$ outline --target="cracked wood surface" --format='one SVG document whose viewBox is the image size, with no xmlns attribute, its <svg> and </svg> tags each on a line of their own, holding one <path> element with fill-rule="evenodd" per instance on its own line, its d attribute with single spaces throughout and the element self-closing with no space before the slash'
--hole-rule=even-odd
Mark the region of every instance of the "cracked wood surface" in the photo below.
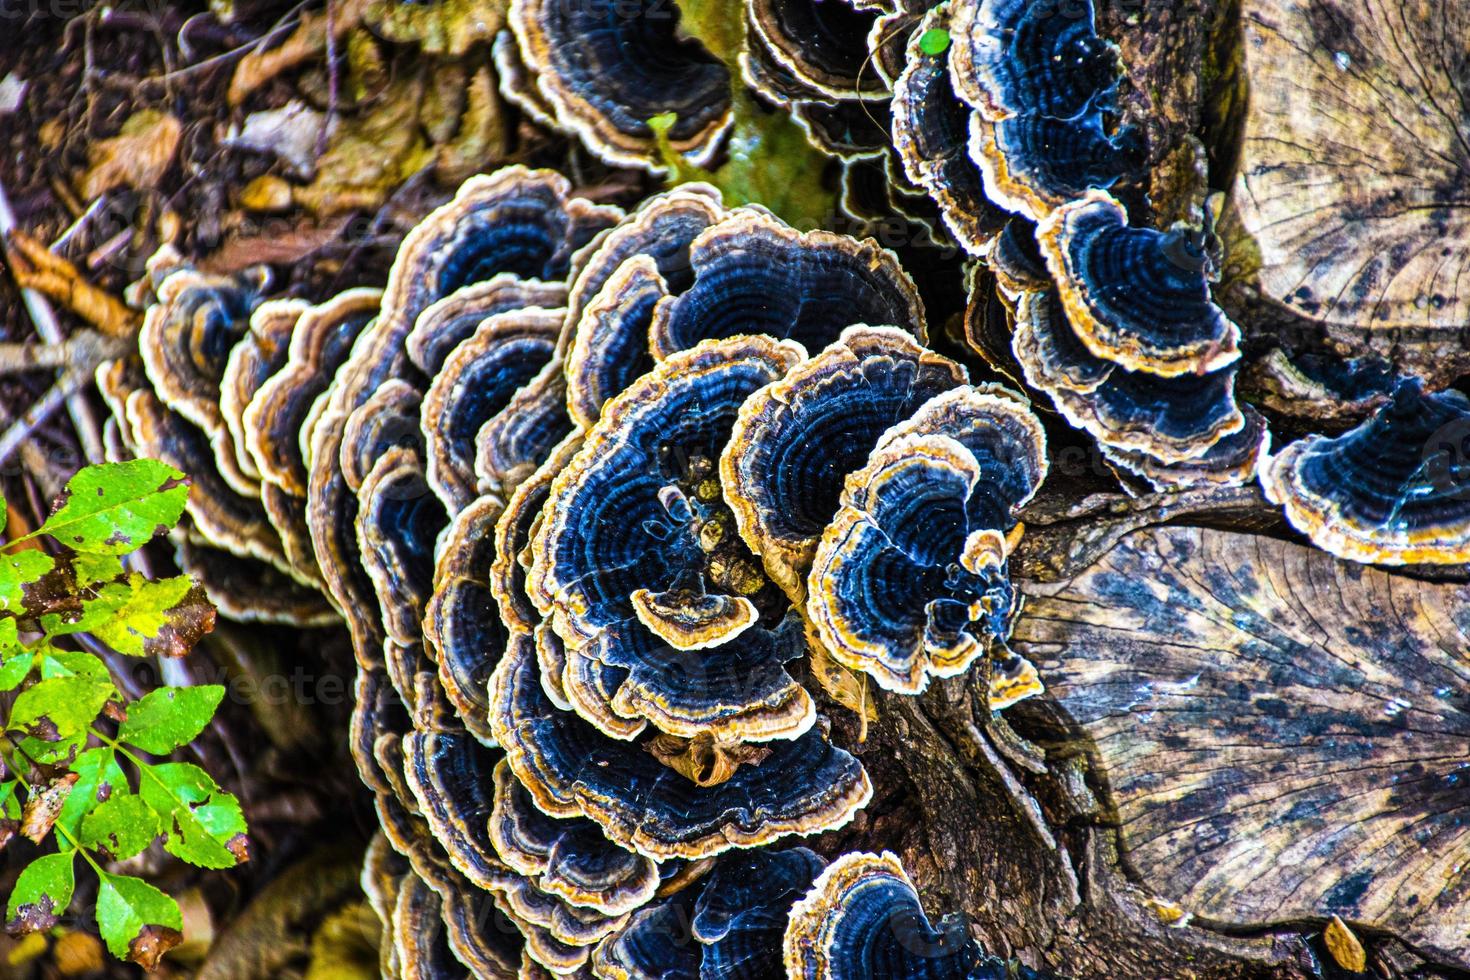
<svg viewBox="0 0 1470 980">
<path fill-rule="evenodd" d="M 1336 560 L 1324 553 L 1267 537 L 1176 527 L 1133 532 L 1095 565 L 1070 580 L 1029 587 L 1029 602 L 1015 629 L 1014 647 L 1037 664 L 1051 700 L 1075 722 L 1103 793 L 1104 816 L 1116 822 L 1124 866 L 1143 889 L 1212 925 L 1247 929 L 1340 916 L 1346 921 L 1396 936 L 1442 965 L 1470 969 L 1470 586 L 1426 582 Z"/>
<path fill-rule="evenodd" d="M 1340 353 L 1377 354 L 1426 377 L 1448 380 L 1470 367 L 1470 138 L 1470 3 L 1430 0 L 1243 0 L 1239 65 L 1246 101 L 1232 204 L 1244 238 L 1233 251 L 1258 253 L 1257 285 L 1265 298 L 1314 325 Z"/>
</svg>

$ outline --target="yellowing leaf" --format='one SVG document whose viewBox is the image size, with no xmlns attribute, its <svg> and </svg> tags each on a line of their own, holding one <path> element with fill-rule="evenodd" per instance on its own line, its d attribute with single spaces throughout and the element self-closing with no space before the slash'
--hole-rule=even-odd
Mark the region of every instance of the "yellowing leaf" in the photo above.
<svg viewBox="0 0 1470 980">
<path fill-rule="evenodd" d="M 118 187 L 148 188 L 157 183 L 171 164 L 182 133 L 182 125 L 176 117 L 153 110 L 142 110 L 134 114 L 125 122 L 118 136 L 95 143 L 89 153 L 90 166 L 81 183 L 82 196 L 88 201 Z"/>
</svg>

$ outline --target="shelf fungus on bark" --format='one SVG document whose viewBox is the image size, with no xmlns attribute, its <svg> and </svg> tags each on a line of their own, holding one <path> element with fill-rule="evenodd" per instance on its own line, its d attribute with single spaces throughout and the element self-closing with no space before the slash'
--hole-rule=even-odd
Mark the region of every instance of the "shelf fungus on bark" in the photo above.
<svg viewBox="0 0 1470 980">
<path fill-rule="evenodd" d="M 1339 917 L 1379 936 L 1394 936 L 1435 963 L 1461 970 L 1470 965 L 1470 884 L 1463 872 L 1469 854 L 1465 826 L 1470 793 L 1470 717 L 1464 700 L 1470 675 L 1466 585 L 1434 583 L 1342 561 L 1321 551 L 1267 537 L 1173 526 L 1133 532 L 1097 563 L 1067 581 L 1031 587 L 1012 642 L 1038 665 L 1052 702 L 1075 724 L 1074 750 L 1094 761 L 1092 776 L 1130 876 L 1143 891 L 1220 928 L 1241 931 Z"/>
<path fill-rule="evenodd" d="M 1466 48 L 1452 40 L 1470 34 L 1470 8 L 1458 3 L 1435 7 L 1341 0 L 1328 8 L 1303 0 L 1248 0 L 1241 5 L 1238 34 L 1240 154 L 1229 202 L 1239 234 L 1233 250 L 1247 259 L 1241 281 L 1271 308 L 1262 326 L 1275 332 L 1282 313 L 1303 321 L 1307 331 L 1344 356 L 1377 355 L 1439 387 L 1470 370 L 1470 287 L 1464 274 L 1470 236 L 1465 175 L 1470 123 L 1464 109 L 1470 93 Z"/>
<path fill-rule="evenodd" d="M 861 470 L 849 475 L 837 514 L 822 536 L 808 582 L 808 614 L 822 643 L 842 666 L 869 674 L 884 689 L 904 693 L 923 692 L 931 678 L 957 675 L 988 651 L 1003 666 L 1001 686 L 992 690 L 992 708 L 1000 708 L 1038 691 L 1015 666 L 1005 644 L 1016 608 L 1016 595 L 1007 571 L 1007 558 L 1020 534 L 1015 513 L 1038 488 L 1046 472 L 1045 437 L 1025 400 L 1003 389 L 964 388 L 936 397 L 912 419 L 889 430 Z"/>
<path fill-rule="evenodd" d="M 480 429 L 513 404 L 518 393 L 532 382 L 553 357 L 565 310 L 533 307 L 495 314 L 483 319 L 472 335 L 453 348 L 427 387 L 420 412 L 427 445 L 427 477 L 431 487 L 452 514 L 478 497 L 475 467 Z"/>
<path fill-rule="evenodd" d="M 260 496 L 262 474 L 248 450 L 244 420 L 244 409 L 267 379 L 283 367 L 299 320 L 310 307 L 305 301 L 291 299 L 273 299 L 262 302 L 251 312 L 248 329 L 230 351 L 219 382 L 218 407 L 223 427 L 213 436 L 217 468 L 239 493 L 249 496 Z"/>
<path fill-rule="evenodd" d="M 708 163 L 732 120 L 731 79 L 725 66 L 696 41 L 680 36 L 677 10 L 652 0 L 512 0 L 508 16 L 523 60 L 560 127 L 576 134 L 593 153 L 611 164 L 659 171 L 657 140 L 647 120 L 671 112 L 678 118 L 667 134 L 671 147 L 698 165 Z"/>
<path fill-rule="evenodd" d="M 1012 0 L 981 0 L 955 7 L 949 61 L 955 91 L 975 109 L 970 118 L 970 155 L 982 172 L 988 199 L 1007 209 L 1035 220 L 1093 188 L 1109 188 L 1131 173 L 1139 163 L 1138 137 L 1132 130 L 1113 130 L 1111 116 L 1122 67 L 1117 48 L 1097 35 L 1092 2 L 1086 0 L 1077 11 L 1061 14 L 1055 7 Z"/>
<path fill-rule="evenodd" d="M 1213 372 L 1239 359 L 1239 329 L 1211 299 L 1208 281 L 1212 264 L 1200 231 L 1182 227 L 1163 232 L 1129 225 L 1125 208 L 1104 191 L 1095 190 L 1058 208 L 1037 226 L 1037 238 L 1073 330 L 1093 354 L 1129 369 L 1166 377 Z"/>
<path fill-rule="evenodd" d="M 233 347 L 248 332 L 250 315 L 263 298 L 269 283 L 268 273 L 256 268 L 233 277 L 210 275 L 183 266 L 166 275 L 156 289 L 156 301 L 149 306 L 137 342 L 149 380 L 161 401 L 212 437 L 224 425 L 219 407 L 220 383 Z"/>
<path fill-rule="evenodd" d="M 791 907 L 803 896 L 826 863 L 806 847 L 771 849 L 724 854 L 702 879 L 661 902 L 637 911 L 622 930 L 602 941 L 592 957 L 594 973 L 600 977 L 723 978 L 727 980 L 758 980 L 785 975 L 782 963 L 782 939 Z"/>
<path fill-rule="evenodd" d="M 768 742 L 772 752 L 758 765 L 741 766 L 725 783 L 704 788 L 661 763 L 640 745 L 612 738 L 572 713 L 557 709 L 545 695 L 530 640 L 518 637 L 491 678 L 491 723 L 498 742 L 504 747 L 510 767 L 542 812 L 559 817 L 585 816 L 597 823 L 610 840 L 656 860 L 705 858 L 735 847 L 756 847 L 791 834 L 813 834 L 845 825 L 872 795 L 871 783 L 857 759 L 829 742 L 819 726 L 796 739 Z"/>
<path fill-rule="evenodd" d="M 442 504 L 429 492 L 420 455 L 412 448 L 397 446 L 387 449 L 372 466 L 357 492 L 358 503 L 355 524 L 360 561 L 372 581 L 385 635 L 398 643 L 410 646 L 421 641 L 423 615 L 432 592 L 436 540 L 448 521 Z"/>
<path fill-rule="evenodd" d="M 496 527 L 504 508 L 494 497 L 479 498 L 455 516 L 441 541 L 434 569 L 433 590 L 424 615 L 423 635 L 427 653 L 438 664 L 439 680 L 467 730 L 483 741 L 490 741 L 486 683 L 507 642 L 507 631 L 485 573 L 498 557 Z"/>
<path fill-rule="evenodd" d="M 502 624 L 507 630 L 529 634 L 542 625 L 542 618 L 529 594 L 530 547 L 534 529 L 541 519 L 542 510 L 550 493 L 552 480 L 562 471 L 581 447 L 582 435 L 574 432 L 553 449 L 539 468 L 517 486 L 495 524 L 494 535 L 494 558 L 489 567 L 489 587 L 495 599 Z M 553 682 L 559 684 L 562 675 L 558 672 Z"/>
<path fill-rule="evenodd" d="M 493 808 L 493 778 L 497 754 L 462 732 L 412 732 L 402 736 L 404 778 L 435 841 L 443 848 L 450 863 L 474 885 L 485 890 L 494 886 L 506 870 L 496 854 L 488 826 Z"/>
<path fill-rule="evenodd" d="M 643 906 L 653 899 L 663 883 L 658 863 L 610 842 L 594 822 L 581 817 L 555 818 L 540 811 L 525 788 L 516 779 L 503 759 L 495 768 L 493 782 L 494 808 L 487 827 L 498 857 L 513 871 L 534 881 L 537 888 L 569 904 L 593 910 L 606 917 L 620 917 Z"/>
<path fill-rule="evenodd" d="M 923 348 L 909 333 L 892 327 L 852 326 L 828 347 L 745 399 L 720 460 L 720 481 L 741 537 L 761 559 L 768 574 L 797 605 L 805 601 L 806 579 L 820 536 L 838 510 L 845 477 L 864 466 L 869 453 L 891 427 L 910 418 L 928 399 L 969 381 L 966 370 L 958 364 Z"/>
<path fill-rule="evenodd" d="M 882 78 L 872 70 L 868 60 L 868 37 L 880 12 L 874 4 L 846 0 L 828 4 L 825 0 L 745 0 L 747 23 L 754 28 L 754 41 L 761 44 L 786 73 L 819 97 L 840 101 L 886 96 Z"/>
<path fill-rule="evenodd" d="M 1242 430 L 1246 420 L 1234 398 L 1235 366 L 1230 366 L 1202 375 L 1187 374 L 1169 378 L 1142 371 L 1132 371 L 1094 356 L 1074 330 L 1055 291 L 1024 293 L 1018 301 L 1012 348 L 1029 386 L 1047 394 L 1070 424 L 1086 431 L 1111 450 L 1142 453 L 1164 464 L 1177 464 L 1200 458 L 1222 439 Z"/>
<path fill-rule="evenodd" d="M 1245 486 L 1256 479 L 1262 462 L 1270 451 L 1271 435 L 1264 416 L 1247 405 L 1240 409 L 1245 422 L 1237 432 L 1222 437 L 1199 456 L 1176 463 L 1165 463 L 1146 453 L 1119 449 L 1106 445 L 1100 447 L 1105 458 L 1116 467 L 1147 482 L 1156 491 L 1161 492 L 1203 486 Z"/>
<path fill-rule="evenodd" d="M 971 255 L 983 256 L 1006 223 L 1007 213 L 987 199 L 981 172 L 969 155 L 969 110 L 955 95 L 948 65 L 948 50 L 932 53 L 926 49 L 925 37 L 934 37 L 934 31 L 948 34 L 953 14 L 947 5 L 930 10 L 908 38 L 905 67 L 895 81 L 892 102 L 892 142 L 909 180 L 929 194 L 938 207 L 944 223 L 957 242 Z"/>
<path fill-rule="evenodd" d="M 554 309 L 566 306 L 567 287 L 564 282 L 525 278 L 512 272 L 500 272 L 483 281 L 471 282 L 430 305 L 419 314 L 404 344 L 408 357 L 425 376 L 431 378 L 437 376 L 451 352 L 471 336 L 485 319 L 494 315 L 514 312 L 531 307 Z"/>
<path fill-rule="evenodd" d="M 1287 445 L 1264 465 L 1259 476 L 1269 500 L 1283 506 L 1288 520 L 1318 546 L 1340 557 L 1360 562 L 1390 564 L 1462 564 L 1470 560 L 1470 466 L 1465 449 L 1470 441 L 1470 400 L 1455 389 L 1429 394 L 1419 380 L 1403 380 L 1390 401 L 1359 426 L 1337 437 L 1314 435 Z"/>
<path fill-rule="evenodd" d="M 786 976 L 798 980 L 855 980 L 878 976 L 932 980 L 1004 980 L 1014 975 L 1006 962 L 987 955 L 970 936 L 963 915 L 950 915 L 933 924 L 921 905 L 918 894 L 896 856 L 888 852 L 876 854 L 858 852 L 843 855 L 823 871 L 806 894 L 793 906 L 782 942 Z M 1038 975 L 1022 967 L 1018 977 L 1039 979 Z"/>
<path fill-rule="evenodd" d="M 805 652 L 799 623 L 781 621 L 785 601 L 735 532 L 715 468 L 742 402 L 752 392 L 780 377 L 802 358 L 800 347 L 762 335 L 709 341 L 673 356 L 608 404 L 578 453 L 554 481 L 533 544 L 531 595 L 565 645 L 569 664 L 590 660 L 620 676 L 608 708 L 626 719 L 646 719 L 663 731 L 689 739 L 705 732 L 724 740 L 790 738 L 808 729 L 816 718 L 812 699 L 784 667 Z M 563 679 L 568 688 L 579 686 L 574 669 Z"/>
<path fill-rule="evenodd" d="M 654 366 L 646 335 L 655 304 L 671 291 L 682 292 L 693 282 L 689 248 L 699 235 L 726 215 L 717 189 L 695 182 L 649 198 L 632 214 L 578 255 L 568 299 L 567 328 L 558 347 L 566 362 L 569 412 L 578 426 L 586 430 L 595 423 L 604 402 Z"/>
</svg>

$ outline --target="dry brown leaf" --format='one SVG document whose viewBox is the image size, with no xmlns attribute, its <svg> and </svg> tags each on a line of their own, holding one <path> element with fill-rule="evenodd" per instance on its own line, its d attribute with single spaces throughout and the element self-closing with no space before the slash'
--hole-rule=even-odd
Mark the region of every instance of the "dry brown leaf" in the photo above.
<svg viewBox="0 0 1470 980">
<path fill-rule="evenodd" d="M 227 100 L 231 107 L 239 106 L 256 89 L 277 75 L 302 63 L 323 55 L 327 37 L 327 12 L 322 11 L 303 14 L 298 28 L 278 46 L 264 50 L 253 51 L 238 62 L 227 93 Z M 332 35 L 339 40 L 360 24 L 368 0 L 346 0 L 333 8 Z"/>
<path fill-rule="evenodd" d="M 646 749 L 662 763 L 701 786 L 714 786 L 729 780 L 741 765 L 760 765 L 773 751 L 767 746 L 738 742 L 731 743 L 718 741 L 706 732 L 688 739 L 661 732 L 647 743 Z"/>
<path fill-rule="evenodd" d="M 17 229 L 5 237 L 5 251 L 12 275 L 20 287 L 33 289 L 56 301 L 109 336 L 130 337 L 135 335 L 140 325 L 141 314 L 129 308 L 113 295 L 87 281 L 75 265 L 51 252 L 42 242 Z"/>
<path fill-rule="evenodd" d="M 93 144 L 89 152 L 89 168 L 81 181 L 81 194 L 90 201 L 117 187 L 145 188 L 157 183 L 172 162 L 182 134 L 182 124 L 174 116 L 153 110 L 143 110 L 133 114 L 124 124 L 118 135 Z"/>
</svg>

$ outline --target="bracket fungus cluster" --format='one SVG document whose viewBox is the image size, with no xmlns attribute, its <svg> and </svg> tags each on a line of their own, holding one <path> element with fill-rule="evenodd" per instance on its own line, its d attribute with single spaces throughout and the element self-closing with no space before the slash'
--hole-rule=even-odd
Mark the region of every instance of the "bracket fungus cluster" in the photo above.
<svg viewBox="0 0 1470 980">
<path fill-rule="evenodd" d="M 1199 187 L 1173 194 L 1137 105 L 1141 50 L 1114 5 L 986 0 L 910 5 L 850 0 L 744 0 L 740 59 L 713 55 L 666 5 L 636 0 L 512 0 L 493 48 L 502 92 L 535 123 L 573 135 L 604 162 L 658 176 L 717 160 L 749 86 L 840 161 L 850 209 L 862 185 L 961 245 L 967 277 L 924 292 L 891 250 L 831 231 L 799 229 L 705 174 L 621 206 L 594 203 L 557 172 L 514 166 L 471 179 L 405 236 L 383 289 L 355 288 L 319 304 L 272 296 L 260 275 L 212 276 L 160 255 L 137 360 L 102 367 L 113 450 L 167 459 L 195 481 L 177 553 L 229 616 L 299 624 L 346 623 L 358 662 L 350 748 L 381 821 L 362 879 L 385 925 L 383 972 L 396 977 L 1046 977 L 987 949 L 1081 976 L 1118 975 L 1135 952 L 1145 975 L 1310 977 L 1306 934 L 1326 920 L 1361 925 L 1389 976 L 1440 976 L 1414 964 L 1468 967 L 1464 569 L 1470 558 L 1470 401 L 1448 384 L 1464 372 L 1447 293 L 1416 321 L 1378 253 L 1416 274 L 1428 255 L 1401 249 L 1401 195 L 1374 183 L 1353 281 L 1311 244 L 1291 205 L 1314 170 L 1272 143 L 1285 62 L 1311 63 L 1300 84 L 1329 88 L 1320 51 L 1292 53 L 1291 32 L 1326 31 L 1304 2 L 1240 2 L 1249 86 L 1240 177 L 1222 211 L 1202 190 L 1234 165 L 1223 151 L 1200 164 Z M 1070 428 L 1097 443 L 1113 495 L 1060 471 L 1041 492 Z M 1242 253 L 1258 292 L 1304 319 L 1274 336 L 1239 298 Z M 1375 33 L 1346 57 L 1371 82 L 1389 58 Z M 984 922 L 927 918 L 923 900 L 957 897 Z M 980 808 L 995 806 L 960 830 L 893 826 Z M 1290 125 L 1315 139 L 1341 139 L 1337 116 Z M 1416 578 L 1347 564 L 1446 566 Z M 1451 154 L 1441 134 L 1395 155 Z M 1359 22 L 1377 22 L 1367 0 L 1337 0 Z"/>
<path fill-rule="evenodd" d="M 195 519 L 207 542 L 270 562 L 348 624 L 360 669 L 350 743 L 364 781 L 376 794 L 385 843 L 368 874 L 389 928 L 391 964 L 403 975 L 431 975 L 455 961 L 494 976 L 522 971 L 636 976 L 665 919 L 695 908 L 693 955 L 744 977 L 778 964 L 786 912 L 821 870 L 811 851 L 762 851 L 778 839 L 839 829 L 871 800 L 872 781 L 829 715 L 852 699 L 826 693 L 826 679 L 849 670 L 910 694 L 993 653 L 997 708 L 1039 689 L 1015 680 L 1006 640 L 1017 605 L 1005 562 L 1021 531 L 1016 515 L 1046 474 L 1045 438 L 1024 397 L 995 385 L 971 385 L 967 368 L 928 349 L 923 303 L 894 256 L 868 241 L 792 229 L 760 207 L 727 208 L 714 188 L 694 184 L 651 198 L 630 214 L 574 196 L 560 175 L 514 167 L 469 182 L 406 236 L 383 290 L 353 289 L 318 307 L 183 270 L 164 280 L 143 339 L 150 378 L 119 361 L 107 370 L 121 419 L 168 396 L 158 427 L 186 432 L 211 503 L 243 511 Z M 133 450 L 159 453 L 169 441 L 140 422 L 127 428 Z M 787 883 L 774 892 L 740 879 L 747 874 Z"/>
</svg>

